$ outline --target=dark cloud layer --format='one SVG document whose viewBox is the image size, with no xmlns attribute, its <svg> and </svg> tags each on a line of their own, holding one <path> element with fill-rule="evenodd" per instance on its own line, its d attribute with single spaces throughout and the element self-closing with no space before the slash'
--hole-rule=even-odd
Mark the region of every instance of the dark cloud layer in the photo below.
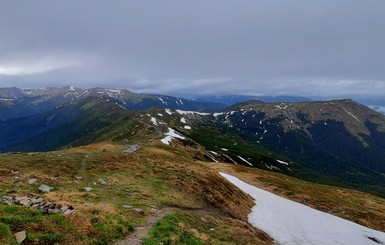
<svg viewBox="0 0 385 245">
<path fill-rule="evenodd" d="M 226 0 L 162 1 L 125 1 L 121 0 L 111 1 L 83 0 L 15 1 L 3 1 L 0 10 L 0 86 L 40 87 L 73 84 L 82 87 L 102 86 L 106 87 L 127 88 L 135 91 L 180 94 L 194 93 L 221 94 L 243 93 L 248 94 L 287 94 L 311 96 L 382 96 L 385 92 L 385 1 L 379 0 L 352 1 L 310 0 L 276 0 L 270 1 L 246 0 L 230 1 Z"/>
</svg>

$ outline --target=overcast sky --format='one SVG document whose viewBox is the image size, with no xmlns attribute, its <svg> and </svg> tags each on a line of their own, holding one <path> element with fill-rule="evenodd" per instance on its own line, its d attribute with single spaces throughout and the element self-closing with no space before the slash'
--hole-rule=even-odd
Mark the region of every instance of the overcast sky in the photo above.
<svg viewBox="0 0 385 245">
<path fill-rule="evenodd" d="M 113 88 L 125 88 L 133 91 L 169 94 L 232 94 L 327 96 L 344 97 L 365 96 L 380 97 L 385 95 L 385 1 L 381 0 L 294 0 L 232 0 L 164 0 L 160 1 L 134 0 L 127 1 L 69 0 L 26 1 L 3 0 L 0 9 L 0 87 L 18 86 L 23 88 L 74 85 L 84 88 L 99 86 Z"/>
</svg>

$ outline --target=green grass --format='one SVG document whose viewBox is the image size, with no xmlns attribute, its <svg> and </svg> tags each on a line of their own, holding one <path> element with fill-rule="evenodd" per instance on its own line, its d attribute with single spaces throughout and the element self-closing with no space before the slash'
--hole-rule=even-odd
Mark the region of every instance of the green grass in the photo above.
<svg viewBox="0 0 385 245">
<path fill-rule="evenodd" d="M 149 231 L 149 237 L 144 240 L 143 243 L 144 245 L 169 244 L 179 244 L 200 245 L 204 245 L 204 242 L 198 238 L 194 237 L 192 233 L 187 230 L 181 228 L 179 225 L 180 222 L 186 219 L 186 217 L 181 215 L 175 214 L 169 214 L 155 224 L 154 228 Z"/>
<path fill-rule="evenodd" d="M 63 215 L 59 214 L 51 215 L 44 215 L 41 211 L 34 209 L 13 205 L 8 206 L 0 205 L 0 241 L 11 243 L 15 241 L 11 234 L 23 230 L 27 230 L 27 239 L 23 244 L 37 243 L 42 244 L 54 244 L 63 240 L 64 236 L 59 233 L 64 232 L 75 232 L 74 225 L 64 219 Z M 38 226 L 39 232 L 29 232 L 30 227 Z"/>
<path fill-rule="evenodd" d="M 9 225 L 5 224 L 0 222 L 0 239 L 6 237 L 10 235 L 11 233 Z"/>
</svg>

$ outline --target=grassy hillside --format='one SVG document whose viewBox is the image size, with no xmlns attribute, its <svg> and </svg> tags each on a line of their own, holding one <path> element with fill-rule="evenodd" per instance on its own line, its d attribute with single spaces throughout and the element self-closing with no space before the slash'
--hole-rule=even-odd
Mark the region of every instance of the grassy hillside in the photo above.
<svg viewBox="0 0 385 245">
<path fill-rule="evenodd" d="M 270 238 L 246 223 L 246 216 L 253 204 L 250 198 L 220 177 L 215 170 L 211 170 L 201 163 L 194 162 L 187 152 L 162 145 L 144 147 L 132 153 L 123 153 L 128 146 L 105 143 L 101 143 L 72 149 L 45 153 L 0 154 L 0 196 L 38 196 L 55 203 L 74 207 L 75 213 L 67 215 L 60 214 L 48 215 L 32 208 L 0 205 L 1 218 L 0 223 L 4 233 L 0 239 L 3 244 L 14 240 L 11 233 L 21 230 L 27 230 L 27 240 L 24 244 L 107 244 L 120 239 L 133 232 L 133 228 L 143 223 L 147 217 L 164 208 L 173 208 L 173 219 L 178 220 L 170 226 L 174 226 L 167 239 L 176 239 L 183 234 L 206 244 L 271 244 Z M 55 188 L 49 193 L 39 193 L 38 188 L 42 183 Z M 27 181 L 33 178 L 38 179 L 36 183 L 31 184 Z M 86 191 L 84 187 L 92 187 L 92 191 Z M 151 239 L 162 239 L 155 235 Z M 174 233 L 173 230 L 184 231 Z"/>
</svg>

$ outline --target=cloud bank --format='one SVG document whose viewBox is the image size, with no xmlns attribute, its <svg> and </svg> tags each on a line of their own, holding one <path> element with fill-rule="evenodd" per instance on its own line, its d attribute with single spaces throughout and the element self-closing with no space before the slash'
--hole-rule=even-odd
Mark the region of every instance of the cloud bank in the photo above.
<svg viewBox="0 0 385 245">
<path fill-rule="evenodd" d="M 91 87 L 98 86 L 129 89 L 141 92 L 179 94 L 264 94 L 275 95 L 284 94 L 327 97 L 380 96 L 385 93 L 385 27 L 385 2 L 378 0 L 359 1 L 303 0 L 291 1 L 219 0 L 205 1 L 201 0 L 187 1 L 127 1 L 119 0 L 110 2 L 95 0 L 42 1 L 5 1 L 0 11 L 0 87 L 14 86 L 29 87 L 76 85 L 80 87 Z"/>
</svg>

